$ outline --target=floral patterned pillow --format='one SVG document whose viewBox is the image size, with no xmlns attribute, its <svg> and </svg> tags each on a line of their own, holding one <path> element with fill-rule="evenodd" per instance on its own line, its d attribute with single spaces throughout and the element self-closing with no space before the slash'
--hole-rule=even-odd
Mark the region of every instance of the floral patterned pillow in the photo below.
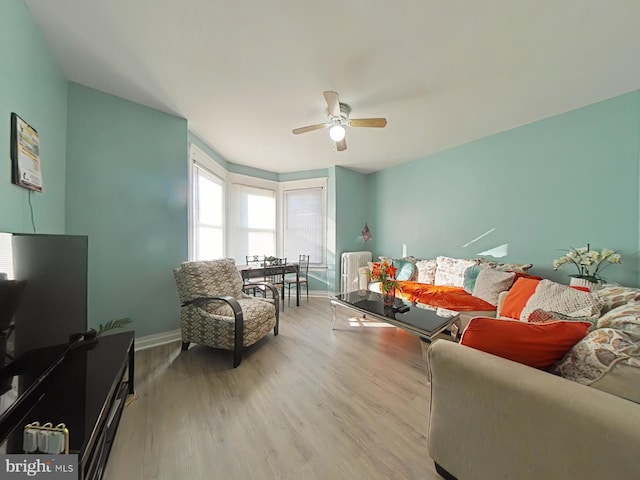
<svg viewBox="0 0 640 480">
<path fill-rule="evenodd" d="M 479 260 L 474 260 L 458 259 L 441 256 L 436 257 L 437 267 L 435 277 L 435 285 L 448 286 L 463 287 L 464 279 L 464 272 L 466 268 L 478 264 Z"/>
<path fill-rule="evenodd" d="M 497 262 L 483 258 L 479 259 L 479 264 L 486 267 L 493 268 L 500 271 L 506 271 L 520 273 L 527 273 L 528 270 L 534 266 L 532 264 L 504 263 Z"/>
<path fill-rule="evenodd" d="M 562 377 L 585 385 L 589 385 L 633 401 L 640 402 L 640 388 L 637 381 L 640 374 L 640 336 L 634 333 L 608 328 L 602 328 L 593 331 L 571 349 L 564 358 L 552 366 L 548 371 Z M 607 375 L 620 377 L 621 371 L 628 381 L 615 382 L 607 382 Z M 606 387 L 614 385 L 613 391 Z"/>
<path fill-rule="evenodd" d="M 601 305 L 601 312 L 604 314 L 613 309 L 630 301 L 640 301 L 640 288 L 625 287 L 617 284 L 603 284 L 600 289 L 594 291 L 592 294 Z"/>
<path fill-rule="evenodd" d="M 436 272 L 437 265 L 436 260 L 433 259 L 429 260 L 420 260 L 416 262 L 417 272 L 417 282 L 422 283 L 434 285 Z"/>
<path fill-rule="evenodd" d="M 615 308 L 609 311 L 597 320 L 597 328 L 611 328 L 636 334 L 640 336 L 640 302 L 636 301 L 631 301 L 626 304 Z"/>
</svg>

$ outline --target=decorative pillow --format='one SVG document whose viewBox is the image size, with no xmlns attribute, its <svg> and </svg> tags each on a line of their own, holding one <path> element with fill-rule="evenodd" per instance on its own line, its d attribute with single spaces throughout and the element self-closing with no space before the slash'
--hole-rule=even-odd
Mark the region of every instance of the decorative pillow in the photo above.
<svg viewBox="0 0 640 480">
<path fill-rule="evenodd" d="M 412 281 L 416 278 L 414 276 L 417 272 L 416 266 L 412 263 L 408 261 L 395 259 L 393 262 L 393 266 L 397 269 L 396 272 L 395 278 L 400 281 Z"/>
<path fill-rule="evenodd" d="M 597 290 L 591 293 L 599 302 L 601 305 L 601 313 L 604 314 L 613 309 L 630 301 L 640 301 L 640 289 L 636 288 L 626 287 L 615 284 L 603 284 L 600 289 Z"/>
<path fill-rule="evenodd" d="M 563 359 L 555 364 L 549 371 L 564 378 L 586 385 L 594 387 L 636 402 L 640 402 L 640 337 L 632 333 L 609 328 L 601 328 L 593 331 L 571 349 Z M 626 377 L 626 381 L 619 381 L 621 376 Z"/>
<path fill-rule="evenodd" d="M 527 323 L 514 320 L 505 320 L 482 317 L 473 317 L 469 323 L 462 336 L 460 343 L 464 345 L 536 368 L 546 368 L 562 358 L 568 350 L 585 336 L 591 324 L 587 322 L 570 322 L 558 321 L 543 323 Z"/>
<path fill-rule="evenodd" d="M 579 291 L 558 283 L 546 279 L 539 282 L 534 294 L 530 297 L 520 315 L 520 321 L 527 321 L 529 316 L 534 310 L 539 309 L 556 312 L 575 317 L 582 316 L 598 316 L 600 312 L 600 306 L 596 299 L 589 293 Z"/>
<path fill-rule="evenodd" d="M 590 331 L 596 328 L 596 318 L 587 316 L 585 317 L 576 317 L 564 314 L 557 312 L 547 311 L 540 309 L 536 309 L 529 315 L 528 320 L 529 323 L 540 323 L 552 321 L 557 321 L 561 320 L 566 321 L 575 321 L 588 322 L 592 324 Z"/>
<path fill-rule="evenodd" d="M 508 290 L 513 284 L 516 274 L 512 272 L 504 272 L 489 268 L 484 268 L 479 272 L 473 292 L 473 296 L 477 297 L 497 307 L 499 293 Z"/>
<path fill-rule="evenodd" d="M 473 295 L 473 291 L 476 284 L 477 277 L 480 271 L 485 267 L 481 265 L 474 265 L 465 269 L 463 276 L 463 287 L 466 292 Z"/>
<path fill-rule="evenodd" d="M 444 286 L 451 286 L 462 287 L 464 279 L 464 272 L 466 268 L 478 264 L 477 260 L 456 259 L 442 256 L 438 256 L 436 259 L 437 266 L 435 278 L 435 285 Z"/>
<path fill-rule="evenodd" d="M 436 260 L 432 259 L 430 260 L 421 260 L 416 263 L 417 273 L 418 271 L 417 282 L 422 283 L 429 284 L 433 285 L 435 281 L 436 270 L 437 266 Z"/>
<path fill-rule="evenodd" d="M 494 269 L 501 271 L 506 271 L 522 273 L 527 273 L 528 270 L 534 266 L 531 264 L 527 264 L 505 263 L 499 263 Z"/>
<path fill-rule="evenodd" d="M 632 301 L 613 309 L 609 311 L 598 319 L 596 324 L 597 328 L 611 328 L 632 333 L 640 336 L 640 302 Z"/>
<path fill-rule="evenodd" d="M 516 275 L 515 279 L 516 281 L 520 278 L 527 278 L 537 280 L 542 280 L 543 278 L 539 276 L 533 275 L 526 273 L 515 271 Z"/>
<path fill-rule="evenodd" d="M 513 286 L 509 291 L 501 307 L 500 316 L 515 319 L 519 319 L 522 311 L 529 299 L 534 293 L 540 281 L 538 280 L 527 278 L 518 278 L 515 282 Z"/>
<path fill-rule="evenodd" d="M 531 264 L 505 263 L 496 262 L 485 258 L 479 259 L 479 264 L 485 266 L 501 271 L 508 271 L 520 273 L 525 273 L 534 266 Z"/>
<path fill-rule="evenodd" d="M 405 256 L 407 257 L 403 257 L 402 260 L 407 261 L 415 265 L 418 261 L 418 259 L 412 256 Z"/>
</svg>

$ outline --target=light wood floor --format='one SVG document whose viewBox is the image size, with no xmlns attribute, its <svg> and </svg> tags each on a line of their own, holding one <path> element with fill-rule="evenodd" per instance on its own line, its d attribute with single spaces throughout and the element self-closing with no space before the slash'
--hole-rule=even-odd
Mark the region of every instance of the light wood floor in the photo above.
<svg viewBox="0 0 640 480">
<path fill-rule="evenodd" d="M 419 339 L 414 335 L 384 324 L 349 316 L 348 311 L 340 308 L 336 329 L 331 331 L 332 315 L 328 299 L 311 298 L 309 303 L 287 309 L 281 317 L 279 337 L 270 335 L 245 351 L 241 366 L 233 370 L 231 353 L 195 345 L 181 354 L 179 342 L 136 352 L 137 399 L 125 408 L 105 474 L 105 480 L 151 479 L 286 479 L 290 480 L 439 479 L 426 450 L 426 437 L 429 396 Z"/>
</svg>

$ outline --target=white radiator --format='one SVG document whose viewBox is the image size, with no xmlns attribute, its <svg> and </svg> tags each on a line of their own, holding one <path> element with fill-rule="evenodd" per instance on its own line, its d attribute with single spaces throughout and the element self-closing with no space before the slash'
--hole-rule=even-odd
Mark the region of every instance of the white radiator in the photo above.
<svg viewBox="0 0 640 480">
<path fill-rule="evenodd" d="M 346 293 L 351 291 L 355 291 L 359 289 L 358 272 L 358 268 L 365 266 L 372 260 L 372 253 L 368 251 L 361 251 L 357 252 L 346 252 L 341 255 L 341 293 Z"/>
</svg>

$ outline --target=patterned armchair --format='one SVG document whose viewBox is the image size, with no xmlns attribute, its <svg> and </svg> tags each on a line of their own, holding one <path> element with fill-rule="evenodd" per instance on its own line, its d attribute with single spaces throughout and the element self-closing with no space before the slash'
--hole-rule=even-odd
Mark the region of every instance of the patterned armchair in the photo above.
<svg viewBox="0 0 640 480">
<path fill-rule="evenodd" d="M 243 292 L 243 282 L 233 259 L 222 259 L 210 261 L 186 262 L 173 271 L 181 304 L 181 318 L 182 350 L 187 350 L 191 342 L 234 351 L 234 368 L 240 364 L 243 348 L 252 345 L 267 335 L 271 329 L 278 335 L 279 319 L 279 301 L 277 289 L 270 285 L 266 285 L 273 292 L 273 299 L 250 297 Z"/>
</svg>

